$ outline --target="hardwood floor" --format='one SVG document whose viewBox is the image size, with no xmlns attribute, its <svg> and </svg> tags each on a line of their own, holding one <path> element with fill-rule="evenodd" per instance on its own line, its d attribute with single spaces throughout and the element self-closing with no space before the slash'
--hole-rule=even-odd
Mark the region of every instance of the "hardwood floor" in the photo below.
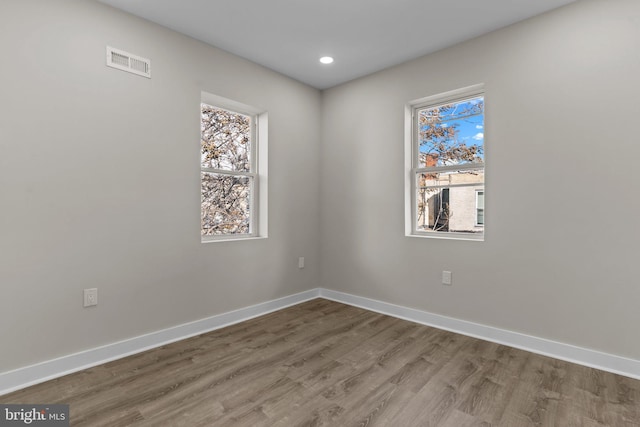
<svg viewBox="0 0 640 427">
<path fill-rule="evenodd" d="M 219 330 L 73 374 L 0 397 L 2 403 L 70 403 L 71 426 L 444 426 L 450 427 L 485 426 L 640 427 L 640 381 L 424 326 L 322 299 L 318 299 Z"/>
</svg>

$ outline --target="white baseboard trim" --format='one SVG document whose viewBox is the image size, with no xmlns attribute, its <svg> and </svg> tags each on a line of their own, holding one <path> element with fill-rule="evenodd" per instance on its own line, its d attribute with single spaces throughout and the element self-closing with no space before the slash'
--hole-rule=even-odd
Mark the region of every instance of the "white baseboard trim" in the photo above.
<svg viewBox="0 0 640 427">
<path fill-rule="evenodd" d="M 631 359 L 524 334 L 422 311 L 337 291 L 320 288 L 320 297 L 421 324 L 512 347 L 566 361 L 602 370 L 640 380 L 640 360 Z"/>
<path fill-rule="evenodd" d="M 311 290 L 258 304 L 184 324 L 125 340 L 54 359 L 14 370 L 0 373 L 0 396 L 20 389 L 82 370 L 154 348 L 234 324 L 319 297 L 319 288 Z"/>
<path fill-rule="evenodd" d="M 0 374 L 0 396 L 33 385 L 154 348 L 244 321 L 294 305 L 320 297 L 410 321 L 524 350 L 640 380 L 640 360 L 635 360 L 545 339 L 410 308 L 328 289 L 317 288 L 311 290 L 232 311 L 136 337 L 6 372 Z"/>
</svg>

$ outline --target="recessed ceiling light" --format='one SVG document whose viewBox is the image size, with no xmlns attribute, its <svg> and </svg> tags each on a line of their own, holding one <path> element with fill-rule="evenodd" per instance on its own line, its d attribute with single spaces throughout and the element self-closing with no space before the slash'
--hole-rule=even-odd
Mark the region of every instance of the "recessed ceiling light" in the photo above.
<svg viewBox="0 0 640 427">
<path fill-rule="evenodd" d="M 323 64 L 330 64 L 334 62 L 334 58 L 329 56 L 325 56 L 320 58 L 320 62 Z"/>
</svg>

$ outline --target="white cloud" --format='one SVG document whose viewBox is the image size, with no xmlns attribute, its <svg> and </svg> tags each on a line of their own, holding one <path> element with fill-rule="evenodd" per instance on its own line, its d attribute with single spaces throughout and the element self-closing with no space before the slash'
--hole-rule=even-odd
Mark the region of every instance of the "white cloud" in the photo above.
<svg viewBox="0 0 640 427">
<path fill-rule="evenodd" d="M 472 137 L 475 140 L 480 141 L 478 140 L 483 140 L 484 138 L 484 134 L 482 133 L 477 133 L 476 135 Z"/>
<path fill-rule="evenodd" d="M 476 125 L 476 127 L 475 125 L 476 129 L 482 129 L 485 127 L 482 125 Z"/>
</svg>

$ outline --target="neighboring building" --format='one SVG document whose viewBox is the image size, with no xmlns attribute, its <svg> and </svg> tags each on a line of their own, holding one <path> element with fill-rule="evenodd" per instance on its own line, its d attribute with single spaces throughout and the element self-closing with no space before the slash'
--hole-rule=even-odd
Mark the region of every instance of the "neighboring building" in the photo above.
<svg viewBox="0 0 640 427">
<path fill-rule="evenodd" d="M 477 233 L 482 232 L 484 227 L 484 171 L 462 171 L 456 172 L 425 173 L 421 176 L 419 184 L 418 217 L 418 228 L 424 231 L 460 232 Z M 437 160 L 428 155 L 425 166 L 435 166 Z"/>
</svg>

